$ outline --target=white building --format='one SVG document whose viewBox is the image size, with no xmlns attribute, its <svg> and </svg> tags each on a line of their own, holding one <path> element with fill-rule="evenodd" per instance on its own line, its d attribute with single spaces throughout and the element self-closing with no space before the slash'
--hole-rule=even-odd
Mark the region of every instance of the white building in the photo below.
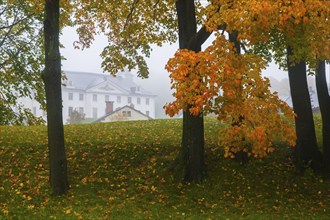
<svg viewBox="0 0 330 220">
<path fill-rule="evenodd" d="M 110 102 L 107 102 L 107 113 L 103 116 L 94 121 L 93 122 L 93 123 L 102 122 L 122 121 L 141 120 L 152 120 L 152 118 L 145 114 L 127 105 L 120 108 L 114 111 L 113 112 L 112 105 L 114 103 Z"/>
<path fill-rule="evenodd" d="M 85 119 L 93 119 L 93 121 L 105 115 L 106 111 L 107 103 L 111 103 L 113 110 L 119 109 L 124 106 L 129 106 L 150 117 L 151 118 L 155 118 L 155 95 L 145 90 L 133 81 L 133 75 L 130 73 L 119 73 L 116 78 L 108 74 L 102 74 L 79 72 L 65 71 L 66 79 L 62 82 L 63 118 L 63 122 L 66 123 L 71 113 L 75 110 L 85 114 Z M 23 105 L 31 109 L 36 116 L 42 116 L 45 118 L 46 114 L 41 110 L 39 105 L 36 101 L 24 100 Z"/>
</svg>

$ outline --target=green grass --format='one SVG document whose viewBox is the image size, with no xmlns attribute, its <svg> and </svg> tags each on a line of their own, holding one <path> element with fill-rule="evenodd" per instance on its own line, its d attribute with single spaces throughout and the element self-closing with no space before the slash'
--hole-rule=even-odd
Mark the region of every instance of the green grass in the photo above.
<svg viewBox="0 0 330 220">
<path fill-rule="evenodd" d="M 208 169 L 208 177 L 202 185 L 184 185 L 173 182 L 172 177 L 167 168 L 179 151 L 181 134 L 181 120 L 161 120 L 84 125 L 69 125 L 65 127 L 70 187 L 68 195 L 60 197 L 53 197 L 48 186 L 47 140 L 45 127 L 0 127 L 0 219 L 152 219 L 304 219 L 330 219 L 330 183 L 322 180 L 308 171 L 303 175 L 297 175 L 289 157 L 290 148 L 278 142 L 276 152 L 264 159 L 253 159 L 246 165 L 241 165 L 230 159 L 224 159 L 222 151 L 216 145 L 217 122 L 213 119 L 207 119 L 205 123 L 206 131 L 206 161 Z"/>
</svg>

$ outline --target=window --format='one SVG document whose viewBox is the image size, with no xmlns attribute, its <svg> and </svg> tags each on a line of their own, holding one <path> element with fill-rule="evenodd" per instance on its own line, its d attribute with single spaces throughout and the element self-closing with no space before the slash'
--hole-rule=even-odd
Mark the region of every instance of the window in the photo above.
<svg viewBox="0 0 330 220">
<path fill-rule="evenodd" d="M 146 98 L 146 105 L 149 105 L 149 98 Z"/>
<path fill-rule="evenodd" d="M 141 102 L 141 98 L 139 96 L 137 99 L 137 104 L 140 104 Z"/>
<path fill-rule="evenodd" d="M 132 103 L 132 98 L 130 97 L 128 97 L 128 101 L 127 101 L 129 104 Z"/>
<path fill-rule="evenodd" d="M 96 103 L 97 99 L 97 94 L 93 94 L 93 101 L 95 101 Z"/>
<path fill-rule="evenodd" d="M 121 103 L 121 96 L 117 96 L 117 103 Z"/>
<path fill-rule="evenodd" d="M 69 100 L 73 100 L 73 93 L 68 93 L 68 98 Z"/>
<path fill-rule="evenodd" d="M 98 112 L 98 109 L 97 108 L 93 108 L 93 118 L 97 118 L 98 113 L 97 115 Z"/>
<path fill-rule="evenodd" d="M 127 117 L 131 117 L 131 111 L 124 111 L 122 112 L 123 116 Z"/>
<path fill-rule="evenodd" d="M 146 111 L 146 115 L 148 115 L 149 117 L 150 112 L 148 111 Z"/>
<path fill-rule="evenodd" d="M 105 95 L 105 101 L 109 101 L 109 95 Z"/>
<path fill-rule="evenodd" d="M 84 94 L 79 94 L 79 100 L 82 101 L 84 100 Z"/>
<path fill-rule="evenodd" d="M 83 107 L 79 107 L 79 113 L 82 114 L 84 113 L 84 108 Z"/>
<path fill-rule="evenodd" d="M 70 117 L 73 111 L 73 107 L 68 107 L 68 114 Z"/>
</svg>

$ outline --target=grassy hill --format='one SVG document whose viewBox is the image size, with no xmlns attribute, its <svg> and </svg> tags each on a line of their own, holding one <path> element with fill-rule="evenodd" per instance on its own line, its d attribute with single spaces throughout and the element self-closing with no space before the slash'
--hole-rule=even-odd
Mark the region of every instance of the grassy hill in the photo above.
<svg viewBox="0 0 330 220">
<path fill-rule="evenodd" d="M 45 127 L 0 127 L 0 219 L 126 219 L 130 218 L 139 219 L 287 219 L 330 219 L 330 184 L 308 171 L 303 175 L 297 174 L 289 158 L 290 148 L 278 142 L 276 151 L 267 159 L 252 159 L 247 165 L 241 165 L 230 159 L 224 159 L 222 152 L 216 145 L 217 123 L 214 119 L 207 119 L 205 123 L 206 129 L 206 159 L 208 170 L 208 177 L 202 185 L 193 184 L 185 185 L 174 183 L 172 177 L 167 168 L 177 154 L 180 148 L 181 126 L 180 120 L 160 120 L 84 125 L 69 125 L 65 127 L 70 187 L 69 195 L 61 197 L 51 197 L 48 183 L 47 137 Z"/>
</svg>

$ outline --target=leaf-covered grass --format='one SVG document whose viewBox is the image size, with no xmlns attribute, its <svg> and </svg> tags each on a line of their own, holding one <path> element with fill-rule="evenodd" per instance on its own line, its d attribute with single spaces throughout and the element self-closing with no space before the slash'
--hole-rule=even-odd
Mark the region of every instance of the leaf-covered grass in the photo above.
<svg viewBox="0 0 330 220">
<path fill-rule="evenodd" d="M 161 120 L 81 125 L 69 125 L 65 127 L 70 187 L 69 195 L 59 197 L 52 197 L 48 184 L 47 140 L 45 127 L 0 127 L 0 219 L 56 219 L 171 219 L 280 219 L 328 219 L 330 215 L 330 183 L 322 180 L 308 171 L 303 175 L 297 174 L 289 158 L 290 148 L 279 143 L 275 152 L 265 159 L 252 159 L 247 165 L 241 165 L 230 159 L 224 159 L 222 150 L 216 146 L 217 122 L 213 119 L 206 119 L 206 161 L 208 169 L 208 177 L 202 185 L 191 184 L 185 185 L 174 182 L 167 168 L 179 151 L 181 134 L 181 120 Z"/>
</svg>

